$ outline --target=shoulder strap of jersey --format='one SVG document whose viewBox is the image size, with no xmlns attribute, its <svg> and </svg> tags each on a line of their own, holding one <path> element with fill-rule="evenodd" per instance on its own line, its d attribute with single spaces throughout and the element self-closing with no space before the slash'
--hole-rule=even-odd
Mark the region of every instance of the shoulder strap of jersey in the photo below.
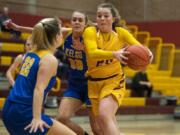
<svg viewBox="0 0 180 135">
<path fill-rule="evenodd" d="M 69 31 L 65 34 L 63 36 L 63 40 L 62 44 L 64 45 L 64 43 L 67 37 L 72 34 L 72 30 Z"/>
<path fill-rule="evenodd" d="M 50 51 L 46 50 L 43 50 L 34 52 L 36 54 L 41 58 L 48 54 L 52 54 Z"/>
</svg>

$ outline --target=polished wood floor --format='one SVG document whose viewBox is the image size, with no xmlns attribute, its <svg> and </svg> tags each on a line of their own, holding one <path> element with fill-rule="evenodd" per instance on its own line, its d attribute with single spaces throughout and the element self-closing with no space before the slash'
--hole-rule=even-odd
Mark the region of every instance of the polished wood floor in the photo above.
<svg viewBox="0 0 180 135">
<path fill-rule="evenodd" d="M 156 115 L 155 116 L 151 115 L 129 115 L 131 116 L 125 115 L 127 116 L 117 116 L 118 121 L 118 125 L 121 131 L 122 132 L 126 135 L 180 135 L 180 120 L 174 120 L 172 116 L 168 116 Z M 79 124 L 92 135 L 91 128 L 90 130 L 89 122 L 87 117 L 73 117 L 75 118 L 71 119 Z M 8 135 L 8 134 L 1 120 L 0 121 L 0 135 Z"/>
</svg>

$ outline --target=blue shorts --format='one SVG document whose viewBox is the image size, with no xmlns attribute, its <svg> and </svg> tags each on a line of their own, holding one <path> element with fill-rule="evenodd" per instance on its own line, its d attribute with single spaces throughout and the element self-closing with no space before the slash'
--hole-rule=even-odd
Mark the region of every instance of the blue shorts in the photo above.
<svg viewBox="0 0 180 135">
<path fill-rule="evenodd" d="M 64 92 L 63 98 L 64 97 L 69 97 L 73 98 L 78 99 L 87 105 L 91 105 L 91 103 L 88 97 L 88 93 L 87 80 L 79 79 L 70 79 L 68 82 L 68 87 Z"/>
<path fill-rule="evenodd" d="M 44 127 L 44 132 L 42 132 L 39 130 L 35 133 L 29 133 L 29 130 L 24 131 L 26 130 L 23 129 L 32 121 L 32 106 L 20 104 L 8 100 L 7 99 L 3 108 L 2 117 L 4 124 L 8 131 L 11 135 L 45 135 L 48 131 L 49 129 Z M 46 122 L 49 126 L 52 126 L 53 124 L 53 122 L 51 118 L 43 114 L 42 113 L 41 118 L 42 120 Z"/>
</svg>

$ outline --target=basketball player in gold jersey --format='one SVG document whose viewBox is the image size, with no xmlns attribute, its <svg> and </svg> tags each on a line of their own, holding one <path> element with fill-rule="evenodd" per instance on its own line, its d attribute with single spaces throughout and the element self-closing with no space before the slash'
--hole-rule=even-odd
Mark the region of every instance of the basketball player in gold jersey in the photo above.
<svg viewBox="0 0 180 135">
<path fill-rule="evenodd" d="M 88 68 L 87 74 L 88 80 L 88 91 L 89 97 L 91 101 L 93 109 L 93 112 L 97 119 L 103 133 L 103 135 L 120 135 L 117 125 L 115 115 L 120 105 L 122 100 L 125 93 L 125 76 L 122 69 L 120 62 L 126 65 L 127 56 L 129 52 L 128 52 L 123 49 L 124 45 L 141 45 L 125 28 L 119 27 L 114 24 L 114 20 L 117 19 L 117 11 L 113 5 L 107 4 L 103 4 L 98 7 L 97 12 L 97 27 L 92 26 L 85 29 L 83 36 L 86 49 L 87 60 Z"/>
</svg>

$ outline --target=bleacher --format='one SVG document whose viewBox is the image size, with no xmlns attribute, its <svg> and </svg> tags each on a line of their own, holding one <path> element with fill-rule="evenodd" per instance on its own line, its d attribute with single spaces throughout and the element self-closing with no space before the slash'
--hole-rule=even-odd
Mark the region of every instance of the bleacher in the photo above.
<svg viewBox="0 0 180 135">
<path fill-rule="evenodd" d="M 162 37 L 153 37 L 150 32 L 146 31 L 141 31 L 137 25 L 128 25 L 124 19 L 122 22 L 141 43 L 149 48 L 152 52 L 154 56 L 153 63 L 148 66 L 147 71 L 149 78 L 152 83 L 154 87 L 153 92 L 158 93 L 162 96 L 176 96 L 178 99 L 177 104 L 180 105 L 180 73 L 179 69 L 180 65 L 179 63 L 180 55 L 180 50 L 176 49 L 174 43 L 164 43 Z M 169 113 L 173 113 L 174 109 L 174 106 L 161 106 L 160 103 L 161 98 L 147 98 L 131 97 L 131 91 L 129 88 L 122 102 L 122 106 L 118 112 L 123 114 L 138 113 L 164 113 L 168 114 Z M 21 39 L 16 42 L 6 42 L 11 39 L 9 34 L 0 32 L 0 39 L 2 42 L 1 46 L 0 65 L 0 72 L 5 73 L 15 57 L 16 56 L 24 51 L 24 47 L 23 42 L 18 41 L 25 41 L 30 34 L 24 33 L 21 34 Z M 0 89 L 0 109 L 2 108 L 5 99 L 8 94 L 9 90 L 4 90 Z M 63 90 L 67 87 L 67 82 L 62 82 L 61 87 L 61 91 L 51 92 L 50 95 L 55 95 L 61 98 Z M 137 72 L 132 70 L 125 66 L 125 72 L 128 78 L 130 78 Z M 81 109 L 77 114 L 83 113 Z"/>
<path fill-rule="evenodd" d="M 148 76 L 153 85 L 154 89 L 154 92 L 157 92 L 163 96 L 176 96 L 178 100 L 176 104 L 180 104 L 180 72 L 179 70 L 180 66 L 178 60 L 179 62 L 180 56 L 180 50 L 176 49 L 176 48 L 175 44 L 171 43 L 164 43 L 162 38 L 160 37 L 154 37 L 147 31 L 140 31 L 137 25 L 127 25 L 127 26 L 132 33 L 141 43 L 149 48 L 152 52 L 154 56 L 154 60 L 153 60 L 152 64 L 149 65 L 147 69 Z M 132 77 L 135 73 L 136 72 L 132 70 L 127 67 L 125 69 L 126 74 L 128 77 Z"/>
<path fill-rule="evenodd" d="M 25 33 L 22 33 L 21 37 L 18 39 L 13 39 L 11 38 L 11 34 L 7 32 L 0 32 L 0 65 L 0 79 L 1 83 L 0 92 L 0 111 L 3 106 L 5 99 L 7 96 L 9 92 L 9 86 L 3 86 L 2 88 L 2 85 L 8 85 L 6 77 L 5 79 L 5 74 L 9 67 L 12 63 L 15 57 L 19 54 L 25 53 L 24 52 L 24 45 L 25 41 L 27 38 L 29 34 Z"/>
</svg>

